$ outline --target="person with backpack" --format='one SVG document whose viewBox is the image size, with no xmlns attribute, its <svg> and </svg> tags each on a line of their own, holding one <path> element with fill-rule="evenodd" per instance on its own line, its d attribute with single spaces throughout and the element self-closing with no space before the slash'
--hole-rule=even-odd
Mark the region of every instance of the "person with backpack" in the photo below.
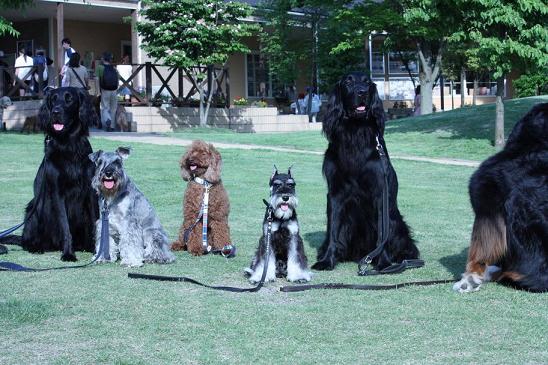
<svg viewBox="0 0 548 365">
<path fill-rule="evenodd" d="M 113 56 L 111 52 L 104 52 L 102 58 L 102 64 L 96 67 L 96 78 L 99 83 L 99 87 L 101 94 L 101 101 L 100 105 L 101 115 L 101 122 L 106 131 L 112 131 L 115 129 L 110 125 L 113 125 L 112 121 L 115 121 L 115 118 L 118 105 L 117 93 L 119 78 L 117 69 L 111 64 Z"/>
<path fill-rule="evenodd" d="M 53 60 L 46 56 L 45 55 L 45 50 L 40 47 L 35 51 L 35 56 L 33 59 L 34 66 L 36 66 L 37 71 L 34 75 L 34 90 L 37 94 L 41 88 L 42 91 L 48 84 L 48 66 L 53 64 Z M 42 83 L 40 86 L 40 82 L 39 74 L 40 70 L 42 70 Z"/>
<path fill-rule="evenodd" d="M 88 72 L 85 66 L 80 64 L 80 57 L 79 53 L 75 52 L 70 56 L 70 60 L 64 76 L 62 82 L 62 87 L 72 87 L 81 88 L 87 90 L 89 89 L 88 83 L 89 79 Z"/>
</svg>

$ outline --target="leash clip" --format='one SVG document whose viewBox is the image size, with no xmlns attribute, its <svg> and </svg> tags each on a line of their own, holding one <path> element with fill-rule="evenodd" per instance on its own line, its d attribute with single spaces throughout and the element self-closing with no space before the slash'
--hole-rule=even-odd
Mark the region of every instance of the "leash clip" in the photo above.
<svg viewBox="0 0 548 365">
<path fill-rule="evenodd" d="M 379 154 L 379 155 L 383 156 L 384 154 L 384 150 L 381 143 L 380 143 L 378 135 L 376 137 L 376 148 Z"/>
<path fill-rule="evenodd" d="M 359 262 L 358 267 L 358 274 L 359 276 L 363 276 L 367 275 L 368 271 L 369 271 L 368 268 L 370 265 L 372 261 L 372 258 L 368 255 L 365 257 Z"/>
</svg>

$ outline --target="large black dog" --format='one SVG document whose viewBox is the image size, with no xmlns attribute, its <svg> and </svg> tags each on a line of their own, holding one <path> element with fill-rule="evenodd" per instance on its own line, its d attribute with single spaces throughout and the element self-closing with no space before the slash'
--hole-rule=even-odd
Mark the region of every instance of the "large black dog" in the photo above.
<svg viewBox="0 0 548 365">
<path fill-rule="evenodd" d="M 482 282 L 494 279 L 518 288 L 534 291 L 548 291 L 548 102 L 535 106 L 515 125 L 503 150 L 483 162 L 471 178 L 469 186 L 470 197 L 475 216 L 466 269 L 462 279 L 454 285 L 454 291 L 469 292 L 478 290 Z"/>
<path fill-rule="evenodd" d="M 40 121 L 46 136 L 45 141 L 44 156 L 34 181 L 34 198 L 27 204 L 23 234 L 20 242 L 22 247 L 30 252 L 41 253 L 47 251 L 62 250 L 61 260 L 66 261 L 76 261 L 74 250 L 93 251 L 95 246 L 95 223 L 98 217 L 98 200 L 90 184 L 96 168 L 87 156 L 93 152 L 88 139 L 90 125 L 95 122 L 96 114 L 88 100 L 86 93 L 76 88 L 60 88 L 50 91 L 46 96 L 39 112 Z"/>
<path fill-rule="evenodd" d="M 364 73 L 354 72 L 345 76 L 339 81 L 330 97 L 327 110 L 323 122 L 323 132 L 328 140 L 329 144 L 324 156 L 323 171 L 328 184 L 327 205 L 327 235 L 318 253 L 318 261 L 311 268 L 318 270 L 332 270 L 339 261 L 357 261 L 375 249 L 379 230 L 378 220 L 384 182 L 384 173 L 377 146 L 378 142 L 386 152 L 385 142 L 383 138 L 385 118 L 382 102 L 378 95 L 375 84 Z M 410 235 L 410 231 L 397 208 L 397 198 L 398 184 L 395 172 L 387 156 L 387 178 L 389 197 L 389 229 L 388 240 L 384 250 L 372 263 L 378 271 L 392 264 L 407 259 L 418 259 L 419 253 Z"/>
</svg>

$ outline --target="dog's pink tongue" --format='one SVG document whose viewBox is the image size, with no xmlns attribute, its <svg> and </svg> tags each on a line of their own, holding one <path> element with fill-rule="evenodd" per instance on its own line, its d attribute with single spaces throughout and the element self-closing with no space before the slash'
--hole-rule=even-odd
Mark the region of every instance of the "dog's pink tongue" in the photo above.
<svg viewBox="0 0 548 365">
<path fill-rule="evenodd" d="M 193 171 L 198 167 L 195 165 L 191 165 L 190 168 L 191 171 Z"/>
<path fill-rule="evenodd" d="M 366 107 L 365 109 L 365 106 L 360 106 L 356 108 L 358 111 L 365 111 Z"/>
<path fill-rule="evenodd" d="M 112 180 L 107 180 L 103 181 L 103 183 L 104 187 L 108 189 L 112 189 L 114 186 L 114 181 Z"/>
<path fill-rule="evenodd" d="M 288 209 L 288 204 L 281 204 L 280 207 L 283 211 L 287 211 Z"/>
<path fill-rule="evenodd" d="M 63 130 L 64 126 L 65 125 L 61 124 L 55 123 L 57 124 L 53 124 L 53 128 L 57 131 L 59 131 Z"/>
</svg>

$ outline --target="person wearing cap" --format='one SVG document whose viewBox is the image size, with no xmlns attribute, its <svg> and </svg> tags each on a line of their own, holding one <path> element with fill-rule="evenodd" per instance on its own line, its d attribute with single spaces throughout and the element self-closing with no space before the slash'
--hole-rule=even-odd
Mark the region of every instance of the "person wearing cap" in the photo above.
<svg viewBox="0 0 548 365">
<path fill-rule="evenodd" d="M 114 129 L 113 120 L 114 122 L 118 105 L 117 92 L 119 75 L 115 67 L 111 64 L 113 56 L 111 52 L 104 52 L 102 56 L 102 63 L 96 67 L 96 71 L 97 89 L 100 89 L 101 95 L 101 101 L 100 105 L 101 115 L 101 123 L 103 128 L 107 131 L 113 131 Z M 110 79 L 110 73 L 116 72 L 116 79 L 111 88 L 107 79 Z"/>
</svg>

